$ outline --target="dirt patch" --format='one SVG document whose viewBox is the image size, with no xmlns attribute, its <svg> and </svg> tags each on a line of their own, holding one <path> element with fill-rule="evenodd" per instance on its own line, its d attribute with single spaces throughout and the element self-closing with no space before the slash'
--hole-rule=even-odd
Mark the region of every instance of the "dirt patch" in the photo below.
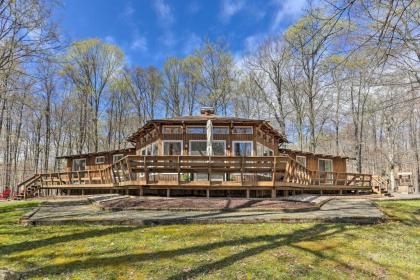
<svg viewBox="0 0 420 280">
<path fill-rule="evenodd" d="M 230 199 L 208 199 L 196 198 L 192 199 L 184 198 L 158 198 L 154 199 L 138 198 L 129 198 L 125 199 L 100 202 L 101 207 L 107 210 L 189 210 L 294 210 L 292 209 L 300 210 L 317 207 L 314 203 L 289 201 L 267 200 Z"/>
</svg>

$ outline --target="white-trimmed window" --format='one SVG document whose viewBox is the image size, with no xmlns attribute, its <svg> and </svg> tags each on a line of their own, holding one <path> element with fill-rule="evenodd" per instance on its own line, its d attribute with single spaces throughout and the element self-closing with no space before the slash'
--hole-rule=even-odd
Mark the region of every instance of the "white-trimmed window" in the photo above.
<svg viewBox="0 0 420 280">
<path fill-rule="evenodd" d="M 227 127 L 213 127 L 213 134 L 222 134 L 224 135 L 229 134 L 229 128 Z"/>
<path fill-rule="evenodd" d="M 189 155 L 199 155 L 206 156 L 207 154 L 207 141 L 203 140 L 190 140 L 189 148 Z M 215 156 L 222 156 L 226 155 L 226 144 L 225 140 L 213 140 L 212 142 L 213 154 Z"/>
<path fill-rule="evenodd" d="M 104 164 L 105 162 L 105 156 L 97 156 L 95 159 L 95 164 Z"/>
<path fill-rule="evenodd" d="M 304 156 L 296 156 L 296 162 L 298 162 L 298 163 L 306 168 L 307 164 L 306 166 L 307 163 L 306 162 L 306 157 Z"/>
<path fill-rule="evenodd" d="M 253 134 L 253 128 L 250 126 L 237 126 L 239 127 L 234 127 L 233 130 L 233 134 Z"/>
<path fill-rule="evenodd" d="M 114 163 L 121 159 L 121 157 L 122 159 L 124 155 L 122 154 L 114 154 L 113 157 L 113 163 Z"/>
<path fill-rule="evenodd" d="M 251 141 L 234 141 L 232 142 L 233 148 L 233 155 L 236 156 L 252 156 L 253 154 L 253 142 Z"/>
<path fill-rule="evenodd" d="M 183 154 L 182 143 L 183 143 L 182 140 L 167 140 L 163 141 L 163 155 L 181 155 Z"/>
<path fill-rule="evenodd" d="M 204 126 L 191 126 L 187 127 L 187 134 L 206 134 L 207 130 L 206 132 L 206 127 Z"/>
<path fill-rule="evenodd" d="M 163 126 L 162 131 L 163 134 L 182 134 L 182 127 L 180 126 Z"/>
</svg>

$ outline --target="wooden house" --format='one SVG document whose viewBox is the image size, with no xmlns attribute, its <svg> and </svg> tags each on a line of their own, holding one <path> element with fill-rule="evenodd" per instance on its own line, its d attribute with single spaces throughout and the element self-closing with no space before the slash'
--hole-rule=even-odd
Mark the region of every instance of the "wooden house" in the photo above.
<svg viewBox="0 0 420 280">
<path fill-rule="evenodd" d="M 135 148 L 122 150 L 60 157 L 67 160 L 66 169 L 61 172 L 34 175 L 31 179 L 21 183 L 20 187 L 34 193 L 43 190 L 53 190 L 68 194 L 81 194 L 103 192 L 119 192 L 140 195 L 150 194 L 177 195 L 266 197 L 274 197 L 305 192 L 330 192 L 335 193 L 369 191 L 371 187 L 371 175 L 348 173 L 346 169 L 346 157 L 342 157 L 294 151 L 280 148 L 287 141 L 286 137 L 273 128 L 268 121 L 215 115 L 211 108 L 203 108 L 200 115 L 151 120 L 128 138 Z"/>
</svg>

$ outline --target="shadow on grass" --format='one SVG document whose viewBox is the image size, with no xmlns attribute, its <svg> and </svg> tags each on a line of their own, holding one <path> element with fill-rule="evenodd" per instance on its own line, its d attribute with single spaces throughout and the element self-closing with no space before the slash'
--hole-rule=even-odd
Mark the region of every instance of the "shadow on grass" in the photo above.
<svg viewBox="0 0 420 280">
<path fill-rule="evenodd" d="M 28 277 L 45 277 L 67 271 L 72 271 L 83 270 L 100 266 L 116 266 L 120 264 L 130 264 L 135 265 L 140 262 L 151 261 L 158 261 L 162 259 L 168 259 L 180 256 L 192 254 L 203 253 L 213 250 L 225 247 L 231 247 L 252 246 L 233 254 L 218 260 L 200 265 L 189 271 L 183 271 L 170 276 L 169 279 L 189 279 L 212 271 L 219 270 L 234 264 L 252 256 L 257 255 L 266 251 L 285 246 L 293 246 L 298 243 L 304 241 L 312 241 L 321 240 L 333 235 L 341 233 L 346 230 L 346 225 L 342 224 L 316 224 L 311 227 L 294 231 L 288 234 L 280 234 L 264 235 L 226 240 L 194 246 L 171 250 L 167 250 L 148 253 L 130 254 L 108 257 L 94 257 L 83 260 L 73 261 L 59 265 L 49 265 L 42 267 L 35 271 L 28 271 L 23 274 Z M 349 270 L 358 269 L 338 260 L 332 260 Z M 316 252 L 306 251 L 322 258 L 328 258 L 324 255 Z M 369 273 L 364 271 L 362 273 Z"/>
<path fill-rule="evenodd" d="M 116 234 L 131 231 L 139 228 L 137 227 L 113 227 L 111 228 L 99 229 L 81 232 L 65 235 L 56 236 L 40 240 L 26 241 L 20 243 L 0 246 L 0 255 L 4 255 L 19 252 L 36 249 L 47 246 L 54 245 L 67 242 L 76 241 L 90 238 L 94 238 L 103 236 L 111 234 Z"/>
</svg>

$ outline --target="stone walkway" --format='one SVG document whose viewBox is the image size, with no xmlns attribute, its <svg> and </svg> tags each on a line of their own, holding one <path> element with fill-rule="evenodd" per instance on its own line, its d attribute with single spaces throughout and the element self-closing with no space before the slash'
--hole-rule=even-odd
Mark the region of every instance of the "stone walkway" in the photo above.
<svg viewBox="0 0 420 280">
<path fill-rule="evenodd" d="M 49 201 L 34 211 L 22 217 L 22 223 L 33 225 L 88 224 L 101 224 L 105 225 L 112 224 L 139 225 L 174 224 L 193 223 L 251 223 L 284 221 L 291 222 L 317 221 L 334 222 L 367 223 L 376 223 L 386 220 L 384 214 L 377 208 L 373 202 L 363 199 L 349 199 L 331 200 L 327 202 L 318 210 L 297 212 L 295 211 L 288 213 L 288 210 L 277 211 L 198 211 L 136 210 L 121 211 L 115 212 L 101 210 L 90 201 L 84 198 L 77 199 Z"/>
</svg>

